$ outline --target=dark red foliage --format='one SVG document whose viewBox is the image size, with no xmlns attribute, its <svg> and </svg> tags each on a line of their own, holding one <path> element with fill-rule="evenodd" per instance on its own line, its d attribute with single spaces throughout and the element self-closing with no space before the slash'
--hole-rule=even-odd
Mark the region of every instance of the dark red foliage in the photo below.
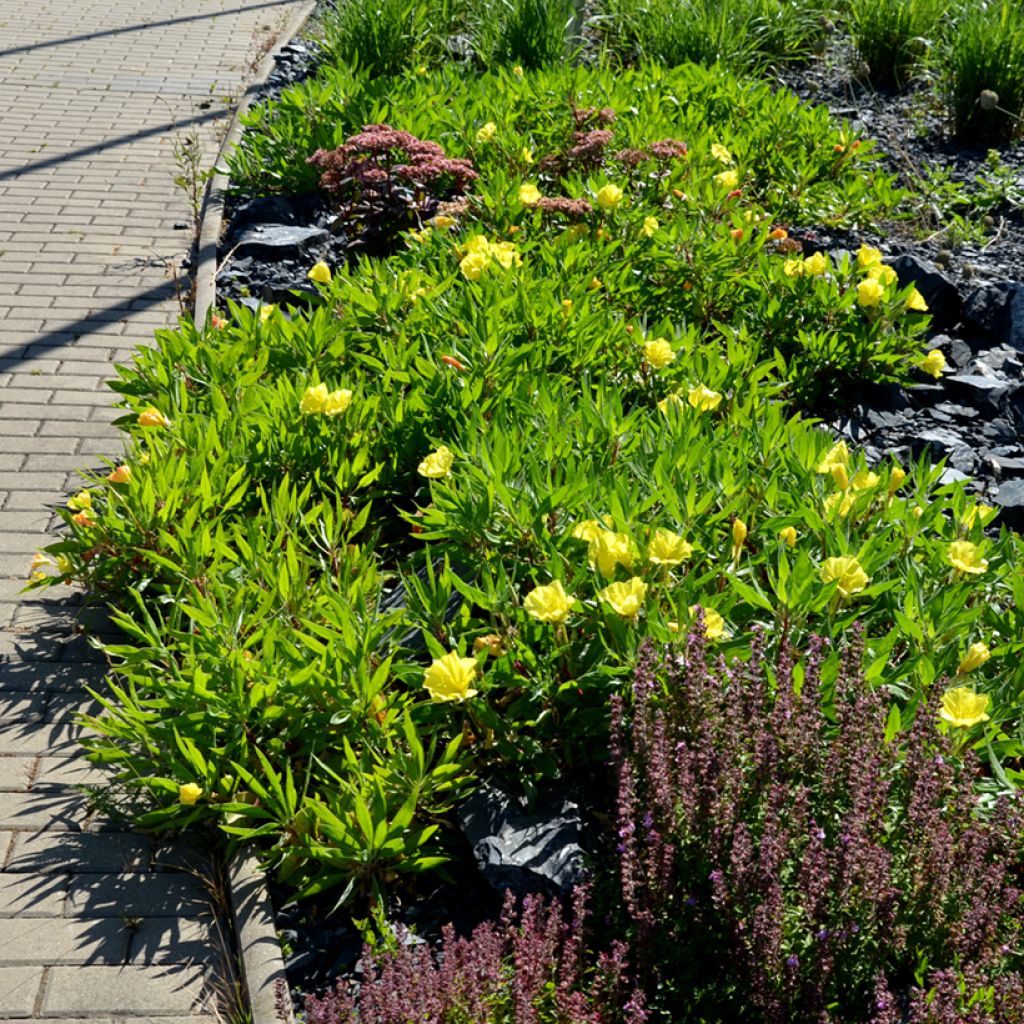
<svg viewBox="0 0 1024 1024">
<path fill-rule="evenodd" d="M 748 664 L 709 667 L 700 623 L 696 625 L 682 656 L 645 647 L 636 670 L 631 718 L 619 697 L 613 706 L 613 754 L 618 774 L 618 832 L 622 898 L 641 971 L 666 1021 L 754 1021 L 769 1024 L 953 1024 L 957 1022 L 1008 1024 L 1024 1020 L 1024 1001 L 1019 944 L 1024 916 L 1017 880 L 1022 817 L 1016 801 L 1003 797 L 985 815 L 976 794 L 977 759 L 958 755 L 936 726 L 941 684 L 936 685 L 909 728 L 890 743 L 885 738 L 888 698 L 862 681 L 860 644 L 852 644 L 834 688 L 822 682 L 823 641 L 812 642 L 799 672 L 788 650 L 769 668 L 758 636 Z"/>
<path fill-rule="evenodd" d="M 365 948 L 361 962 L 362 982 L 355 986 L 339 981 L 336 990 L 322 998 L 310 996 L 306 1001 L 307 1024 L 491 1024 L 538 1024 L 542 1021 L 571 1024 L 644 1024 L 647 1018 L 641 997 L 626 981 L 626 946 L 613 941 L 607 952 L 591 958 L 583 941 L 586 934 L 586 889 L 576 890 L 572 918 L 567 922 L 558 903 L 546 905 L 540 897 L 527 897 L 518 916 L 513 895 L 507 894 L 500 921 L 479 926 L 468 940 L 456 937 L 450 925 L 445 929 L 436 955 L 426 943 L 399 942 L 389 951 L 377 953 Z"/>
</svg>

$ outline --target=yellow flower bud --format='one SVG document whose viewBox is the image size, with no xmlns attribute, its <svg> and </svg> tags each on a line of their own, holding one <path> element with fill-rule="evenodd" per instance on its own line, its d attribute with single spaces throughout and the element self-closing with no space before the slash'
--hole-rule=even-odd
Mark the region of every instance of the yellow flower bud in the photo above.
<svg viewBox="0 0 1024 1024">
<path fill-rule="evenodd" d="M 964 675 L 980 667 L 990 659 L 991 655 L 989 648 L 982 642 L 976 642 L 969 647 L 967 652 L 958 666 L 957 674 Z"/>
</svg>

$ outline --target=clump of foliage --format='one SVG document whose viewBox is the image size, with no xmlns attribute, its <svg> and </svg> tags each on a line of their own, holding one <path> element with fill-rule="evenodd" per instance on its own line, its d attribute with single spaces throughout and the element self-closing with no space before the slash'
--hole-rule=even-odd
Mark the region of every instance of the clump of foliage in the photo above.
<svg viewBox="0 0 1024 1024">
<path fill-rule="evenodd" d="M 547 906 L 536 896 L 527 896 L 518 915 L 514 896 L 507 894 L 499 922 L 480 924 L 469 938 L 458 938 L 450 924 L 445 928 L 436 954 L 427 943 L 402 943 L 402 936 L 380 949 L 365 948 L 361 962 L 362 980 L 353 990 L 341 980 L 334 992 L 305 999 L 308 1024 L 393 1024 L 420 1019 L 437 1024 L 501 1024 L 513 1021 L 557 1021 L 561 1024 L 642 1024 L 647 1019 L 641 994 L 629 984 L 625 945 L 613 941 L 608 951 L 593 957 L 586 943 L 593 927 L 587 918 L 585 889 L 575 892 L 572 920 L 567 920 L 557 902 Z"/>
<path fill-rule="evenodd" d="M 919 71 L 945 24 L 948 6 L 937 0 L 854 0 L 849 9 L 848 24 L 856 52 L 865 65 L 871 82 L 879 86 L 900 87 Z"/>
<path fill-rule="evenodd" d="M 813 640 L 801 662 L 785 646 L 774 665 L 764 658 L 762 637 L 755 636 L 748 664 L 709 664 L 703 630 L 695 628 L 682 654 L 641 650 L 628 716 L 622 696 L 613 698 L 613 751 L 619 779 L 618 816 L 623 904 L 649 991 L 657 993 L 656 1018 L 675 1021 L 866 1022 L 1015 1021 L 1024 1010 L 1019 939 L 1024 913 L 1019 883 L 1021 814 L 1012 797 L 984 805 L 975 791 L 978 762 L 964 747 L 967 732 L 983 713 L 937 727 L 940 697 L 948 679 L 901 713 L 883 689 L 867 687 L 860 671 L 862 652 L 856 634 L 834 683 L 822 677 L 822 642 Z"/>
<path fill-rule="evenodd" d="M 476 25 L 473 33 L 476 59 L 487 69 L 499 63 L 532 70 L 563 62 L 569 55 L 571 35 L 577 7 L 575 0 L 489 0 L 480 5 L 476 13 Z"/>
</svg>

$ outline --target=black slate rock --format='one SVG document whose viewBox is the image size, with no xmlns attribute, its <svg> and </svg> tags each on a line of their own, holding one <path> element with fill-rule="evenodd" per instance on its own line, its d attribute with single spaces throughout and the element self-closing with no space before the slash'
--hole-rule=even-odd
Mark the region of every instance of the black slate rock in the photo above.
<svg viewBox="0 0 1024 1024">
<path fill-rule="evenodd" d="M 934 327 L 942 329 L 952 327 L 960 321 L 963 310 L 963 303 L 956 285 L 932 262 L 913 254 L 905 254 L 892 261 L 891 265 L 896 271 L 900 288 L 915 285 L 928 305 Z"/>
<path fill-rule="evenodd" d="M 284 225 L 268 225 L 260 224 L 248 231 L 235 245 L 235 256 L 242 257 L 251 256 L 278 261 L 305 255 L 314 246 L 329 240 L 329 233 L 321 228 Z"/>
<path fill-rule="evenodd" d="M 489 884 L 498 891 L 509 889 L 521 895 L 537 892 L 550 896 L 565 896 L 583 879 L 584 855 L 580 842 L 582 823 L 579 807 L 573 800 L 556 792 L 544 794 L 529 808 L 520 800 L 494 785 L 485 784 L 466 801 L 459 810 L 460 822 L 481 872 Z"/>
<path fill-rule="evenodd" d="M 999 520 L 1012 529 L 1021 530 L 1024 526 L 1024 479 L 1012 479 L 1001 484 L 995 496 L 995 502 L 1003 510 Z"/>
</svg>

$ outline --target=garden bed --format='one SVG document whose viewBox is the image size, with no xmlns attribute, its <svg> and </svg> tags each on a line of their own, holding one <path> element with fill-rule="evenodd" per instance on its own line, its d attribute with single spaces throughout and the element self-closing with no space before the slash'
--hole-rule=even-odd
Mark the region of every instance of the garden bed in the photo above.
<svg viewBox="0 0 1024 1024">
<path fill-rule="evenodd" d="M 251 197 L 236 201 L 225 238 L 222 305 L 206 324 L 161 333 L 119 380 L 133 446 L 124 465 L 73 499 L 53 581 L 76 578 L 120 607 L 115 682 L 92 750 L 153 802 L 139 824 L 159 830 L 213 822 L 232 840 L 258 843 L 275 872 L 283 935 L 297 995 L 345 978 L 338 994 L 310 1005 L 310 1020 L 349 1020 L 349 980 L 364 979 L 362 1021 L 388 1020 L 417 978 L 417 1014 L 550 1014 L 554 1020 L 1013 1020 L 1019 1005 L 1014 789 L 1021 755 L 1021 550 L 1007 484 L 1024 477 L 1016 289 L 987 260 L 1021 232 L 1008 172 L 985 157 L 992 225 L 962 215 L 946 189 L 955 237 L 918 239 L 925 204 L 885 131 L 879 161 L 861 127 L 895 125 L 915 94 L 855 103 L 859 124 L 843 123 L 729 69 L 514 61 L 505 27 L 487 44 L 507 57 L 482 75 L 441 47 L 382 76 L 330 66 L 253 112 L 232 172 Z M 575 900 L 574 911 L 531 899 L 494 922 L 505 888 Z M 962 472 L 1005 507 L 997 514 L 957 478 Z M 377 981 L 359 948 L 366 937 L 377 943 Z M 812 66 L 786 79 L 801 91 L 822 74 Z M 436 974 L 429 950 L 444 945 L 448 964 Z M 851 444 L 838 443 L 814 419 L 824 416 Z"/>
</svg>

